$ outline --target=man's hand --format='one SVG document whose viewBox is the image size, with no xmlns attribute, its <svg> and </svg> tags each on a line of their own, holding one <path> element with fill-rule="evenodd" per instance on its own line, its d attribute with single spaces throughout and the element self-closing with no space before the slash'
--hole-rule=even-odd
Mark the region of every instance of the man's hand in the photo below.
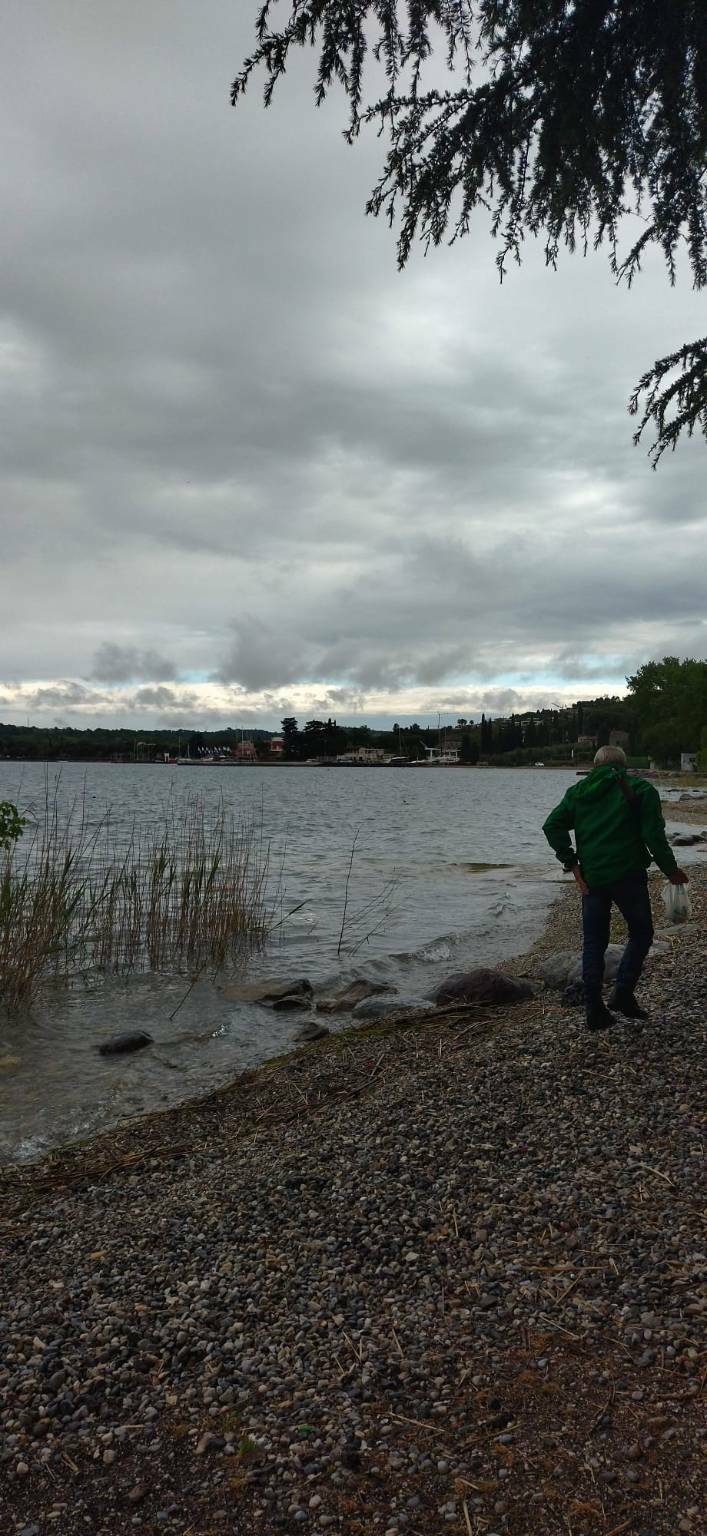
<svg viewBox="0 0 707 1536">
<path fill-rule="evenodd" d="M 582 876 L 580 865 L 575 865 L 572 872 L 579 890 L 582 895 L 589 895 L 589 888 Z"/>
<path fill-rule="evenodd" d="M 678 868 L 669 878 L 671 884 L 681 885 L 688 883 L 689 878 L 686 872 L 680 868 Z"/>
</svg>

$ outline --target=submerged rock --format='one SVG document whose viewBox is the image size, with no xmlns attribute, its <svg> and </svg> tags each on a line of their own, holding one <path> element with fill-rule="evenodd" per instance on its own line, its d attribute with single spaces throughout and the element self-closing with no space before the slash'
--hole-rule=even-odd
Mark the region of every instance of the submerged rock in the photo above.
<svg viewBox="0 0 707 1536">
<path fill-rule="evenodd" d="M 479 967 L 467 972 L 456 973 L 447 978 L 432 995 L 434 1003 L 438 1006 L 457 1004 L 511 1005 L 525 1001 L 533 996 L 533 989 L 528 983 L 499 971 L 483 967 Z"/>
<path fill-rule="evenodd" d="M 228 1001 L 261 1003 L 266 1005 L 287 1007 L 308 1006 L 313 994 L 311 982 L 305 977 L 282 981 L 271 979 L 253 983 L 233 984 L 223 989 L 223 995 Z"/>
<path fill-rule="evenodd" d="M 145 1031 L 128 1031 L 112 1037 L 100 1045 L 99 1053 L 104 1056 L 131 1053 L 142 1049 L 153 1043 L 153 1037 Z"/>
<path fill-rule="evenodd" d="M 681 832 L 670 834 L 668 840 L 674 846 L 687 847 L 702 843 L 707 839 L 707 833 L 701 831 L 699 832 Z"/>
<path fill-rule="evenodd" d="M 382 993 L 390 993 L 392 989 L 385 983 L 362 978 L 351 982 L 340 991 L 331 993 L 317 1000 L 317 1008 L 319 1012 L 340 1012 L 353 1010 L 359 1003 L 366 999 Z"/>
</svg>

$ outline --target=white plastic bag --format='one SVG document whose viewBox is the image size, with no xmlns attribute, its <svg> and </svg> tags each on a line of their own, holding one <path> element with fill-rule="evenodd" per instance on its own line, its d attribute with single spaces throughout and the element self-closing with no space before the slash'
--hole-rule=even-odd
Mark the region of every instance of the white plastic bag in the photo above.
<svg viewBox="0 0 707 1536">
<path fill-rule="evenodd" d="M 682 884 L 674 884 L 670 882 L 663 886 L 662 895 L 667 921 L 674 924 L 686 923 L 691 916 L 691 904 L 686 885 Z"/>
</svg>

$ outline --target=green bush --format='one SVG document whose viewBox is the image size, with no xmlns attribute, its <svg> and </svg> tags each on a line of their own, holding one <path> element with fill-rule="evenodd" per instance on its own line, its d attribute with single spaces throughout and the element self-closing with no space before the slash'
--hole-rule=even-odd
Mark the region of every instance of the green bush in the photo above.
<svg viewBox="0 0 707 1536">
<path fill-rule="evenodd" d="M 0 849 L 7 850 L 21 837 L 26 823 L 26 818 L 20 817 L 17 807 L 10 801 L 0 801 Z"/>
</svg>

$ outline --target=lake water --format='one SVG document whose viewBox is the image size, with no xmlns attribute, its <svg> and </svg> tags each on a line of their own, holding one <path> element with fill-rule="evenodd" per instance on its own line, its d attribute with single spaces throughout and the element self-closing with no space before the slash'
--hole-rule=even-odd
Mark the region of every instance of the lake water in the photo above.
<svg viewBox="0 0 707 1536">
<path fill-rule="evenodd" d="M 85 796 L 89 819 L 98 823 L 109 809 L 115 829 L 157 820 L 168 801 L 196 794 L 215 804 L 221 795 L 237 814 L 260 819 L 270 846 L 270 891 L 278 926 L 265 951 L 248 961 L 246 978 L 308 976 L 316 989 L 364 975 L 386 983 L 403 998 L 427 995 L 447 974 L 476 964 L 497 963 L 524 950 L 541 928 L 546 909 L 563 878 L 541 832 L 542 821 L 576 776 L 569 770 L 514 770 L 209 767 L 0 763 L 0 796 L 25 806 L 42 802 L 47 784 L 65 804 Z M 63 1141 L 92 1133 L 131 1116 L 200 1094 L 259 1061 L 288 1049 L 307 1015 L 229 1001 L 223 994 L 229 976 L 199 980 L 170 1023 L 190 978 L 149 975 L 45 985 L 22 1016 L 0 1015 L 0 1161 L 32 1157 Z M 155 1045 L 133 1056 L 101 1058 L 97 1048 L 111 1033 L 145 1027 Z M 337 956 L 354 837 L 342 954 Z M 336 1014 L 325 1019 L 330 1027 L 344 1027 L 351 1019 Z"/>
</svg>

